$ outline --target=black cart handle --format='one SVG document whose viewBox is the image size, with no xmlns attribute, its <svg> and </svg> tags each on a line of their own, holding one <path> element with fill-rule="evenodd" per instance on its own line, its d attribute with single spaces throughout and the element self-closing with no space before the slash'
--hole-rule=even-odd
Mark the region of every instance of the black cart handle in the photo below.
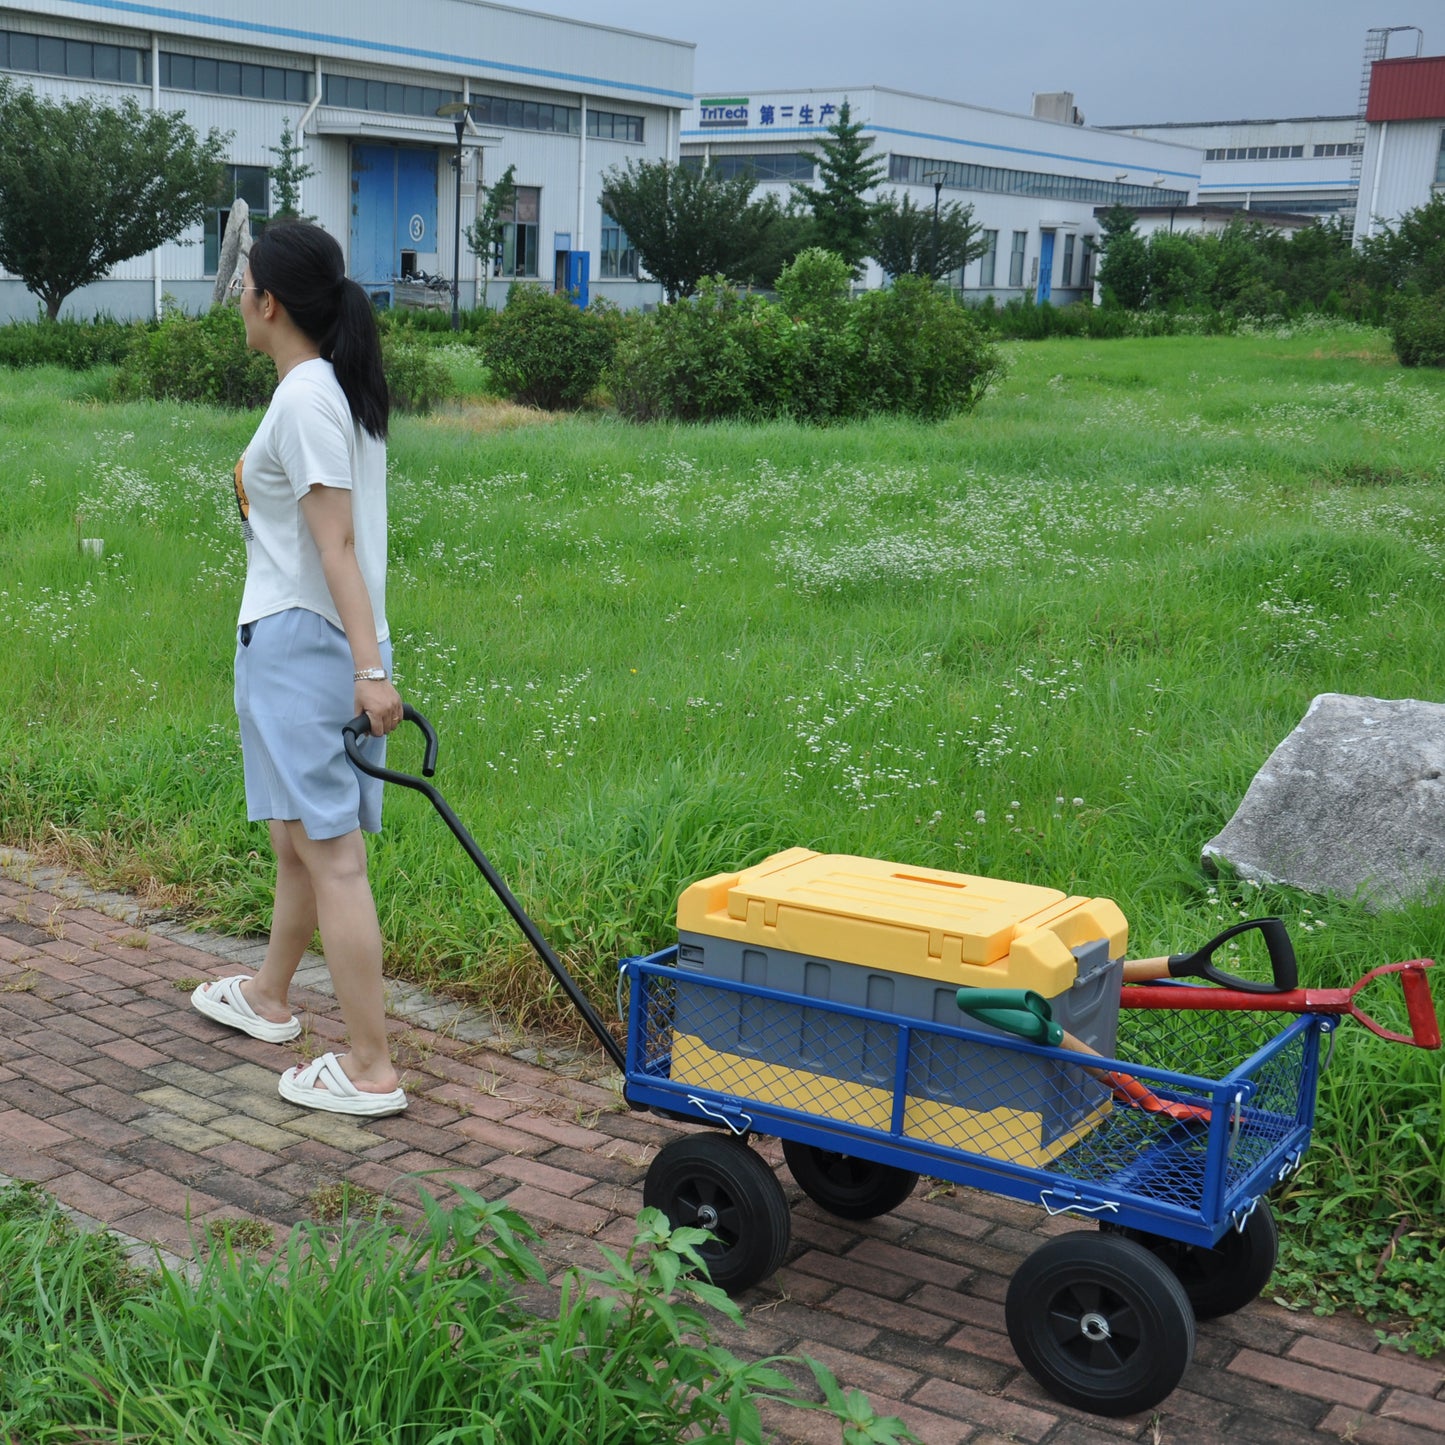
<svg viewBox="0 0 1445 1445">
<path fill-rule="evenodd" d="M 343 726 L 343 741 L 348 757 L 359 770 L 383 781 L 417 791 L 427 797 L 469 855 L 540 958 L 567 995 L 614 1064 L 625 1072 L 626 1054 L 532 920 L 434 785 L 420 778 L 370 762 L 360 750 L 359 740 L 371 735 L 370 717 L 364 713 Z M 433 725 L 411 705 L 403 705 L 403 719 L 416 724 L 427 740 L 422 770 L 426 779 L 435 774 L 438 742 Z"/>
</svg>

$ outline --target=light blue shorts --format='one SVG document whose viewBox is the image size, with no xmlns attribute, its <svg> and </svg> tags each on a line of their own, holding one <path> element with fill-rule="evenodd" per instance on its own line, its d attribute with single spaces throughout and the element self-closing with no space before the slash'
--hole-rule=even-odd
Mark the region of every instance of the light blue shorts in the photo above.
<svg viewBox="0 0 1445 1445">
<path fill-rule="evenodd" d="M 383 783 L 358 771 L 345 753 L 341 729 L 354 715 L 353 659 L 343 632 L 318 614 L 299 607 L 267 616 L 239 628 L 235 665 L 235 703 L 241 731 L 247 811 L 249 820 L 300 820 L 309 838 L 320 840 L 343 836 L 357 829 L 380 832 Z M 361 745 L 367 759 L 384 766 L 385 738 L 367 737 Z M 381 644 L 383 665 L 391 672 L 391 645 Z"/>
</svg>

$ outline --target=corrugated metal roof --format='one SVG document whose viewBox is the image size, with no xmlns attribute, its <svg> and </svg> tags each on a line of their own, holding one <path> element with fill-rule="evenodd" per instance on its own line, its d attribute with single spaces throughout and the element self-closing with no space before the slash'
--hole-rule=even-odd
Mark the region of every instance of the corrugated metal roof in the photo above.
<svg viewBox="0 0 1445 1445">
<path fill-rule="evenodd" d="M 1418 57 L 1405 57 L 1378 61 L 1373 64 L 1366 118 L 1370 123 L 1445 119 L 1445 56 Z"/>
</svg>

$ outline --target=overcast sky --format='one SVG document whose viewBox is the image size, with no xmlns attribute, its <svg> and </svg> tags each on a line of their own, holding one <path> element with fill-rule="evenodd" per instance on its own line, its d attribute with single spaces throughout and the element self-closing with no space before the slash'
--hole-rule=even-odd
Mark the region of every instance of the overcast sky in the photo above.
<svg viewBox="0 0 1445 1445">
<path fill-rule="evenodd" d="M 1445 9 L 1440 0 L 985 0 L 609 0 L 558 0 L 534 4 L 510 0 L 513 5 L 697 43 L 694 83 L 697 94 L 746 95 L 750 90 L 880 85 L 1026 114 L 1035 92 L 1071 90 L 1089 125 L 1354 114 L 1357 108 L 1366 32 L 1374 26 L 1418 25 L 1425 30 L 1423 54 L 1445 54 Z M 1392 36 L 1391 54 L 1415 54 L 1415 35 Z"/>
</svg>

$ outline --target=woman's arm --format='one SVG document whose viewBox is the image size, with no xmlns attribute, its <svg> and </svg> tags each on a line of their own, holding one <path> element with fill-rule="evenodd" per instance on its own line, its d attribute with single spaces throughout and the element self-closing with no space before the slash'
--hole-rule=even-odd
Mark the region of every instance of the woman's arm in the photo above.
<svg viewBox="0 0 1445 1445">
<path fill-rule="evenodd" d="M 344 488 L 313 485 L 300 502 L 300 508 L 317 548 L 327 586 L 351 648 L 354 670 L 378 669 L 383 666 L 370 599 L 356 556 L 352 514 L 352 493 Z M 401 724 L 403 700 L 389 679 L 382 681 L 363 681 L 355 683 L 355 707 L 358 715 L 364 711 L 371 719 L 373 735 L 385 735 Z"/>
</svg>

